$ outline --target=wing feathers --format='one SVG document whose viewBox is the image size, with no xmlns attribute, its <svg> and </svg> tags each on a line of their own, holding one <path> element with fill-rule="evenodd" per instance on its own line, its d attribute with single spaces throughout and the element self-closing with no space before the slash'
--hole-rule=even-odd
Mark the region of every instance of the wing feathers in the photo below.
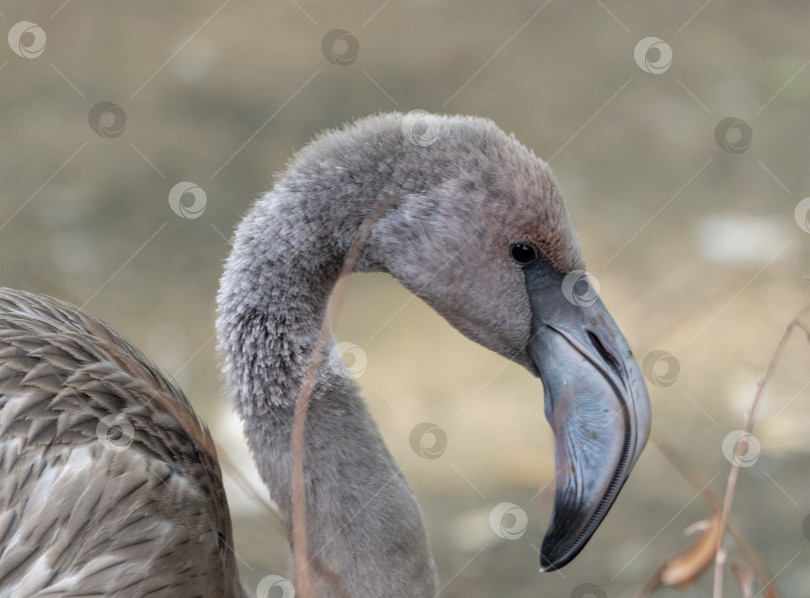
<svg viewBox="0 0 810 598">
<path fill-rule="evenodd" d="M 210 435 L 194 414 L 183 393 L 136 349 L 115 334 L 106 324 L 69 305 L 22 292 L 0 289 L 0 478 L 0 597 L 17 596 L 242 596 L 232 552 L 219 546 L 219 533 L 231 544 L 231 526 L 218 464 Z"/>
</svg>

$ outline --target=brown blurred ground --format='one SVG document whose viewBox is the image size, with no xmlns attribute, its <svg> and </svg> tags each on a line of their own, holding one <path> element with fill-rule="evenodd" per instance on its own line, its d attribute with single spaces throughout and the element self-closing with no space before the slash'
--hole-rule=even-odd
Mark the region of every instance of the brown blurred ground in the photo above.
<svg viewBox="0 0 810 598">
<path fill-rule="evenodd" d="M 319 129 L 376 111 L 421 109 L 488 116 L 552 163 L 603 296 L 640 359 L 657 348 L 675 355 L 681 371 L 671 387 L 650 385 L 656 424 L 721 492 L 728 467 L 720 446 L 727 433 L 742 426 L 742 412 L 787 320 L 810 296 L 806 280 L 810 238 L 794 221 L 795 204 L 810 194 L 810 51 L 806 3 L 658 2 L 576 2 L 515 3 L 398 1 L 338 5 L 320 0 L 110 3 L 91 0 L 16 1 L 0 4 L 0 31 L 26 19 L 47 33 L 46 50 L 38 58 L 20 58 L 5 44 L 0 53 L 0 284 L 66 297 L 105 318 L 178 379 L 221 443 L 248 468 L 218 377 L 212 337 L 215 288 L 232 229 L 253 199 L 270 186 L 274 172 Z M 526 373 L 467 341 L 385 276 L 355 277 L 336 334 L 366 351 L 369 366 L 359 380 L 384 436 L 422 501 L 446 597 L 575 596 L 582 583 L 596 583 L 610 598 L 630 595 L 663 559 L 683 544 L 681 529 L 706 515 L 706 507 L 653 447 L 649 447 L 612 512 L 581 558 L 558 574 L 538 575 L 536 550 L 549 514 L 550 491 L 532 498 L 553 473 L 551 437 L 542 415 L 542 386 Z M 764 400 L 757 428 L 763 454 L 743 474 L 734 510 L 787 596 L 810 596 L 809 539 L 801 531 L 810 510 L 807 342 L 795 338 Z M 264 575 L 288 573 L 284 540 L 237 496 L 233 502 L 242 572 L 252 589 Z M 499 502 L 513 502 L 529 512 L 529 531 L 517 541 L 500 540 L 489 528 L 488 513 Z M 448 449 L 438 460 L 420 459 L 407 443 L 411 429 L 421 421 L 435 422 L 448 434 Z M 647 35 L 662 38 L 673 48 L 673 64 L 661 75 L 646 73 L 634 62 L 633 47 Z M 168 191 L 181 180 L 197 183 L 208 196 L 203 216 L 183 220 L 169 209 Z M 753 131 L 752 147 L 740 154 L 725 152 L 715 142 L 715 126 L 728 115 L 742 119 Z M 322 38 L 336 27 L 350 32 L 359 42 L 359 57 L 347 66 L 332 65 L 322 53 Z M 99 101 L 115 102 L 127 116 L 123 134 L 105 139 L 93 131 L 87 117 Z M 708 596 L 709 578 L 690 593 L 661 592 L 660 596 Z"/>
</svg>

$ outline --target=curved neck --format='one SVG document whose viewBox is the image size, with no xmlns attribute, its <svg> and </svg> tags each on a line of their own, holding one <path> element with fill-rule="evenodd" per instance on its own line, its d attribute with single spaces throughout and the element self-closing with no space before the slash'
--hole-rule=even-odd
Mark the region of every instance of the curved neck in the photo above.
<svg viewBox="0 0 810 598">
<path fill-rule="evenodd" d="M 280 509 L 291 541 L 290 441 L 295 402 L 346 254 L 364 220 L 379 200 L 393 194 L 388 183 L 390 167 L 369 155 L 369 162 L 357 171 L 379 173 L 358 186 L 339 180 L 328 183 L 309 168 L 306 160 L 287 174 L 266 197 L 258 202 L 238 229 L 220 289 L 218 326 L 221 347 L 226 351 L 226 371 L 256 464 Z M 436 590 L 436 577 L 418 504 L 382 440 L 352 380 L 322 362 L 311 395 L 305 438 L 305 481 L 308 555 L 320 596 L 378 597 L 433 596 Z M 379 269 L 368 262 L 361 269 Z M 361 149 L 351 159 L 362 159 Z"/>
<path fill-rule="evenodd" d="M 226 356 L 226 372 L 240 412 L 245 417 L 266 415 L 276 407 L 290 406 L 294 403 L 332 293 L 348 250 L 357 235 L 360 225 L 382 198 L 399 195 L 402 191 L 391 184 L 396 159 L 404 149 L 397 131 L 382 131 L 374 146 L 379 152 L 381 144 L 389 146 L 385 153 L 391 157 L 383 163 L 360 142 L 356 148 L 342 148 L 336 158 L 351 156 L 352 172 L 373 173 L 361 182 L 334 158 L 329 169 L 322 166 L 328 159 L 311 160 L 304 149 L 295 164 L 267 195 L 258 201 L 236 231 L 233 250 L 228 260 L 218 296 L 220 345 Z M 326 378 L 341 377 L 321 367 L 317 386 L 332 386 Z M 380 270 L 380 265 L 366 263 L 357 269 Z"/>
<path fill-rule="evenodd" d="M 265 209 L 276 200 L 271 194 L 258 205 L 240 227 L 220 292 L 220 315 L 219 324 L 221 343 L 226 352 L 226 372 L 235 394 L 236 406 L 243 417 L 265 417 L 277 408 L 294 405 L 302 379 L 317 339 L 330 297 L 340 270 L 341 262 L 318 242 L 318 227 L 312 223 L 296 221 Z"/>
</svg>

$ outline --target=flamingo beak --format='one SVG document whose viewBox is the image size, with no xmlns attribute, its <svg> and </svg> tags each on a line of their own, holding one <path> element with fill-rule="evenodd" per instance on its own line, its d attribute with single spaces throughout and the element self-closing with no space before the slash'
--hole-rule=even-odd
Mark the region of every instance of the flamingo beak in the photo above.
<svg viewBox="0 0 810 598">
<path fill-rule="evenodd" d="M 577 274 L 561 275 L 542 262 L 524 269 L 532 316 L 532 334 L 527 350 L 536 367 L 544 386 L 545 415 L 555 435 L 556 489 L 551 522 L 543 540 L 540 555 L 541 572 L 560 569 L 577 556 L 605 517 L 639 457 L 650 432 L 650 408 L 648 394 L 639 368 L 625 339 L 598 296 L 588 286 L 587 279 L 582 278 L 574 284 L 571 280 Z"/>
</svg>

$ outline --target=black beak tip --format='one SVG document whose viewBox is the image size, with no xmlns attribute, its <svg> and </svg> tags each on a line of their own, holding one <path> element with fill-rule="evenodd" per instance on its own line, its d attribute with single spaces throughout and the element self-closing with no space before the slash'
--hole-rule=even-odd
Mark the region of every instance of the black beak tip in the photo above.
<svg viewBox="0 0 810 598">
<path fill-rule="evenodd" d="M 588 530 L 593 530 L 591 514 L 573 506 L 562 500 L 558 500 L 552 518 L 552 523 L 543 538 L 539 555 L 541 571 L 554 571 L 562 568 L 574 560 L 587 543 L 591 535 Z"/>
<path fill-rule="evenodd" d="M 541 550 L 539 559 L 540 561 L 540 572 L 549 572 L 557 570 L 557 568 L 554 563 L 547 558 L 545 554 Z"/>
<path fill-rule="evenodd" d="M 572 561 L 579 552 L 579 550 L 572 551 L 568 550 L 561 551 L 561 545 L 549 542 L 547 537 L 542 544 L 539 557 L 541 572 L 550 572 L 560 569 Z"/>
</svg>

